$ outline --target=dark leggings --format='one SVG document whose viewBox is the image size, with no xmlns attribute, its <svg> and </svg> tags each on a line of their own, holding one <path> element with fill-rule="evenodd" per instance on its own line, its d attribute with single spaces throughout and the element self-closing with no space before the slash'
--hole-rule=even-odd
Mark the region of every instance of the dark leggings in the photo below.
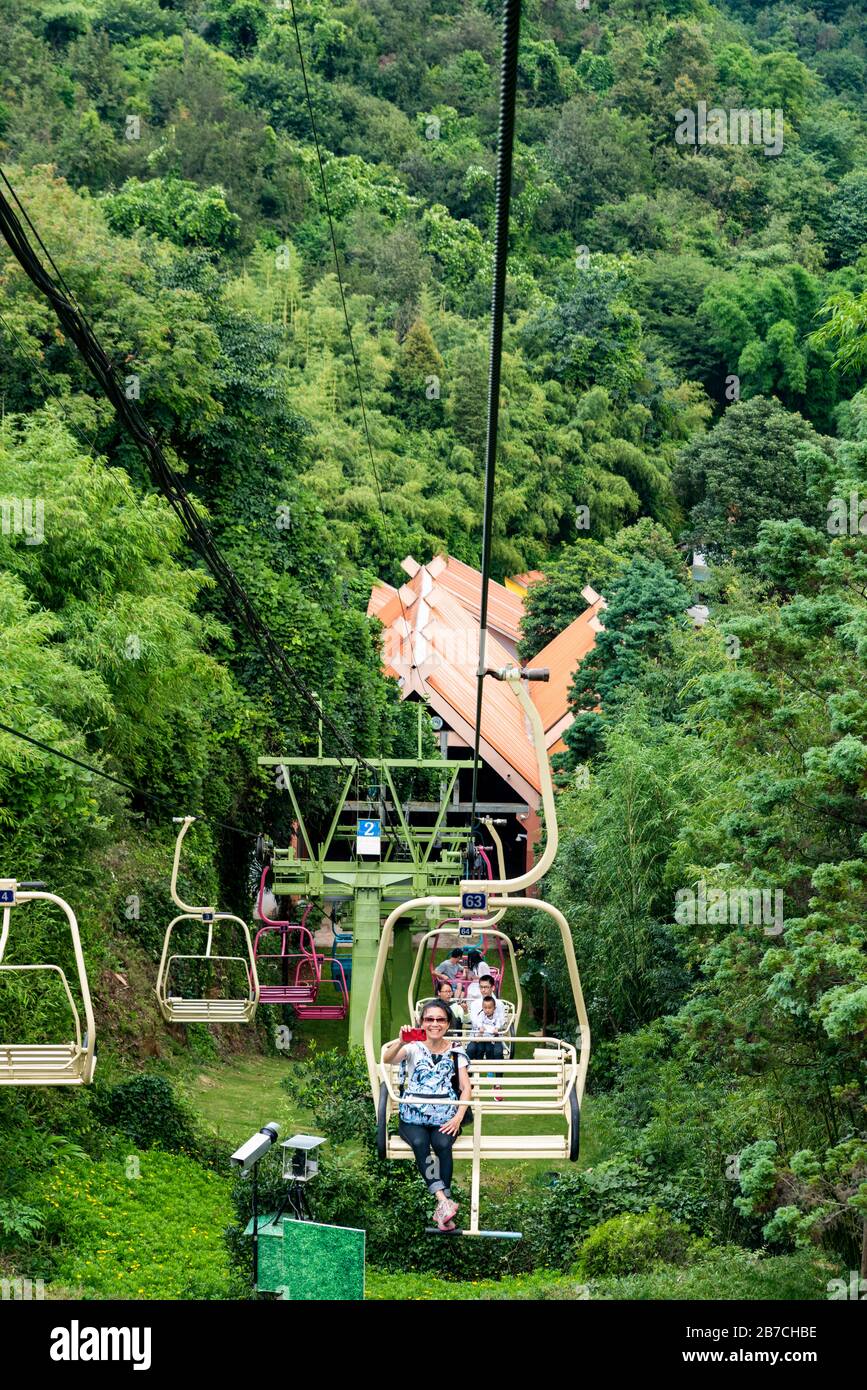
<svg viewBox="0 0 867 1390">
<path fill-rule="evenodd" d="M 494 1060 L 498 1061 L 503 1059 L 503 1044 L 499 1042 L 481 1042 L 473 1041 L 468 1044 L 466 1049 L 469 1060 Z"/>
<path fill-rule="evenodd" d="M 399 1135 L 412 1149 L 418 1169 L 432 1195 L 442 1191 L 446 1197 L 450 1196 L 453 1167 L 452 1147 L 454 1142 L 454 1136 L 442 1133 L 438 1126 L 404 1122 L 400 1120 L 398 1128 Z"/>
</svg>

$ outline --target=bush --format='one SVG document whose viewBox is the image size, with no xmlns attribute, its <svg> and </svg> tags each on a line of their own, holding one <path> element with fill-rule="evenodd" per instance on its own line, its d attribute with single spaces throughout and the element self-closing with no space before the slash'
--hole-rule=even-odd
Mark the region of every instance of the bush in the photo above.
<svg viewBox="0 0 867 1390">
<path fill-rule="evenodd" d="M 590 1299 L 631 1300 L 763 1300 L 779 1302 L 828 1299 L 827 1282 L 839 1271 L 812 1251 L 789 1256 L 763 1257 L 734 1246 L 711 1249 L 697 1263 L 686 1268 L 658 1266 L 655 1270 L 622 1278 L 590 1283 Z"/>
<path fill-rule="evenodd" d="M 527 1300 L 762 1300 L 773 1301 L 827 1299 L 827 1282 L 837 1271 L 813 1253 L 802 1252 L 793 1256 L 760 1258 L 734 1246 L 708 1251 L 697 1263 L 686 1268 L 660 1266 L 654 1271 L 616 1279 L 582 1282 L 574 1275 L 565 1276 L 547 1268 L 501 1280 L 489 1279 L 455 1282 L 419 1273 L 389 1274 L 370 1266 L 367 1273 L 366 1299 L 506 1301 Z"/>
<path fill-rule="evenodd" d="M 687 1263 L 693 1242 L 689 1231 L 657 1207 L 643 1214 L 625 1213 L 610 1219 L 594 1229 L 580 1246 L 575 1271 L 582 1278 L 630 1275 L 652 1269 L 659 1264 L 680 1265 Z"/>
<path fill-rule="evenodd" d="M 315 1123 L 330 1140 L 336 1143 L 359 1139 L 370 1152 L 374 1152 L 376 1144 L 376 1124 L 365 1058 L 361 1047 L 352 1047 L 345 1053 L 332 1050 L 320 1053 L 312 1042 L 308 1056 L 297 1064 L 282 1083 L 292 1101 L 312 1114 Z"/>
<path fill-rule="evenodd" d="M 143 1074 L 112 1088 L 107 1099 L 107 1119 L 140 1148 L 158 1147 L 168 1152 L 194 1152 L 199 1148 L 202 1138 L 197 1119 L 169 1082 L 159 1075 Z"/>
</svg>

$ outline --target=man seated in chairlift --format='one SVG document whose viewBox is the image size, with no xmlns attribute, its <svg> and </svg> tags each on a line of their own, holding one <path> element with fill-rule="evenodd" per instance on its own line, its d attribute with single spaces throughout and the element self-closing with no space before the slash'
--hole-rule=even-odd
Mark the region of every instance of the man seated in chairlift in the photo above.
<svg viewBox="0 0 867 1390">
<path fill-rule="evenodd" d="M 464 973 L 463 959 L 464 953 L 462 948 L 458 947 L 451 951 L 449 957 L 434 969 L 434 978 L 439 983 L 448 982 L 455 990 Z"/>
<path fill-rule="evenodd" d="M 495 1008 L 494 1016 L 499 1030 L 505 1029 L 506 1015 L 505 1006 L 496 996 L 494 988 L 494 981 L 491 975 L 483 975 L 478 980 L 475 986 L 471 986 L 471 991 L 475 989 L 475 994 L 469 992 L 467 1001 L 469 1006 L 471 1024 L 474 1029 L 477 1022 L 484 1012 L 484 1001 L 491 998 L 494 1002 Z"/>
</svg>

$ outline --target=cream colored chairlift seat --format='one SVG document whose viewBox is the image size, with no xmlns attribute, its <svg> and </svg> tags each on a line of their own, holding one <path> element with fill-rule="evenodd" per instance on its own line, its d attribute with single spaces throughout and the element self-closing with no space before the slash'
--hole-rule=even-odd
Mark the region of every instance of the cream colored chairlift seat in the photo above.
<svg viewBox="0 0 867 1390">
<path fill-rule="evenodd" d="M 416 912 L 463 912 L 463 895 L 485 891 L 487 920 L 473 919 L 474 928 L 489 931 L 508 909 L 545 914 L 559 931 L 577 1019 L 580 1049 L 555 1038 L 514 1038 L 515 1052 L 526 1042 L 534 1047 L 531 1056 L 498 1061 L 485 1060 L 470 1064 L 472 1131 L 454 1141 L 453 1156 L 472 1159 L 470 1222 L 459 1234 L 518 1238 L 518 1232 L 481 1231 L 479 1224 L 480 1172 L 484 1159 L 577 1159 L 581 1108 L 590 1054 L 590 1030 L 571 933 L 562 911 L 542 899 L 518 895 L 542 879 L 555 859 L 558 841 L 556 807 L 541 718 L 523 683 L 526 679 L 544 677 L 544 673 L 521 672 L 516 666 L 485 673 L 507 682 L 521 705 L 531 732 L 538 764 L 547 837 L 544 850 L 531 869 L 513 879 L 461 881 L 460 896 L 434 895 L 409 900 L 395 907 L 383 923 L 364 1027 L 364 1048 L 378 1128 L 378 1151 L 382 1157 L 410 1158 L 411 1152 L 398 1136 L 388 1134 L 388 1122 L 400 1103 L 393 1063 L 385 1063 L 384 1055 L 398 1040 L 375 1047 L 374 1036 L 388 957 L 398 917 Z M 486 1115 L 550 1115 L 553 1132 L 542 1135 L 484 1133 L 484 1120 Z M 419 947 L 409 992 L 407 1017 L 414 1017 L 415 992 L 424 953 L 424 940 Z M 513 976 L 518 994 L 517 1016 L 520 1020 L 520 984 L 510 941 Z M 566 1136 L 552 1126 L 557 1116 L 565 1120 Z M 467 1103 L 448 1096 L 435 1102 L 457 1106 Z"/>
<path fill-rule="evenodd" d="M 501 920 L 505 910 L 500 910 L 485 929 L 485 935 L 493 939 L 501 940 L 505 944 L 511 969 L 512 987 L 516 995 L 516 1001 L 500 999 L 506 1015 L 503 1036 L 489 1040 L 503 1043 L 505 1057 L 510 1056 L 522 1013 L 523 1001 L 518 968 L 512 941 L 507 934 L 494 928 L 493 924 Z M 417 997 L 418 984 L 424 961 L 424 955 L 429 943 L 438 943 L 441 936 L 452 937 L 460 943 L 462 936 L 462 924 L 459 919 L 453 924 L 441 923 L 422 937 L 416 953 L 416 959 L 408 990 L 408 1015 L 418 1026 L 420 1019 L 422 1006 L 434 996 L 428 994 Z M 471 1011 L 465 998 L 456 1002 L 465 1014 L 461 1028 L 461 1037 L 464 1044 L 473 1041 Z"/>
<path fill-rule="evenodd" d="M 92 1081 L 96 1063 L 95 1048 L 95 1022 L 77 920 L 71 908 L 63 899 L 46 892 L 20 888 L 16 880 L 0 878 L 0 900 L 3 904 L 3 922 L 0 934 L 0 989 L 3 976 L 42 972 L 59 976 L 73 1022 L 73 1040 L 65 1043 L 11 1043 L 0 1040 L 0 1085 L 83 1085 Z M 80 1015 L 64 971 L 56 964 L 5 964 L 4 957 L 9 939 L 12 909 L 33 901 L 52 902 L 63 911 L 69 924 L 86 1025 L 82 1036 Z"/>
<path fill-rule="evenodd" d="M 212 907 L 192 907 L 182 902 L 177 893 L 177 880 L 182 842 L 195 817 L 174 818 L 181 821 L 175 849 L 170 891 L 174 902 L 183 912 L 171 922 L 166 933 L 157 976 L 156 993 L 162 1015 L 167 1022 L 185 1024 L 197 1023 L 214 1024 L 250 1023 L 254 1019 L 259 999 L 259 987 L 252 940 L 248 926 L 243 920 L 231 914 L 215 912 Z M 240 964 L 246 973 L 248 987 L 245 996 L 225 998 L 182 998 L 170 993 L 172 966 L 181 961 L 194 961 L 228 965 L 233 963 Z M 171 953 L 172 933 L 181 922 L 193 922 L 208 929 L 204 954 Z M 214 928 L 219 923 L 234 923 L 240 928 L 246 948 L 246 956 L 213 954 Z"/>
<path fill-rule="evenodd" d="M 513 1039 L 514 1044 L 531 1044 L 534 1052 L 527 1058 L 470 1061 L 468 1068 L 471 1082 L 473 1126 L 453 1142 L 454 1158 L 569 1161 L 578 1157 L 579 1123 L 577 1085 L 579 1068 L 576 1048 L 555 1039 L 533 1037 Z M 411 1147 L 396 1133 L 387 1133 L 388 1121 L 397 1112 L 400 1102 L 411 1103 L 413 1098 L 409 1089 L 400 1096 L 398 1076 L 400 1063 L 391 1065 L 381 1062 L 384 1085 L 381 1090 L 379 1120 L 386 1130 L 385 1157 L 413 1159 Z M 563 1133 L 504 1135 L 484 1132 L 484 1116 L 491 1115 L 502 1117 L 515 1114 L 561 1116 L 565 1126 Z M 437 1102 L 459 1106 L 460 1100 Z"/>
</svg>

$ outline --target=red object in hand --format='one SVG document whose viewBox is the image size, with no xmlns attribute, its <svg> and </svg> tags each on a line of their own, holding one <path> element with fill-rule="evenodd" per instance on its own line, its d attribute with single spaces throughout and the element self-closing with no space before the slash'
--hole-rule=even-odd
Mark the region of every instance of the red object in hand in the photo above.
<svg viewBox="0 0 867 1390">
<path fill-rule="evenodd" d="M 403 1026 L 400 1031 L 400 1040 L 405 1043 L 426 1040 L 426 1031 L 422 1028 L 416 1028 L 409 1026 Z"/>
</svg>

